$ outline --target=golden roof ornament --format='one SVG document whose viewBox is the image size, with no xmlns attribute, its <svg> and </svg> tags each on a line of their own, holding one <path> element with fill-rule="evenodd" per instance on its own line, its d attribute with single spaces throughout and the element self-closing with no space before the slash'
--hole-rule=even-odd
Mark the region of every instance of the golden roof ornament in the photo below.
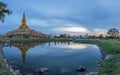
<svg viewBox="0 0 120 75">
<path fill-rule="evenodd" d="M 24 12 L 23 14 L 22 25 L 26 25 L 26 17 Z"/>
</svg>

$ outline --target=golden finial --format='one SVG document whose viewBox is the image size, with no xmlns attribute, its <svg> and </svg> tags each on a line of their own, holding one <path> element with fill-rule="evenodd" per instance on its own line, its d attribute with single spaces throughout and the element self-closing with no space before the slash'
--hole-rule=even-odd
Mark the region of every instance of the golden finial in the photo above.
<svg viewBox="0 0 120 75">
<path fill-rule="evenodd" d="M 26 17 L 24 12 L 23 14 L 22 25 L 26 25 Z"/>
</svg>

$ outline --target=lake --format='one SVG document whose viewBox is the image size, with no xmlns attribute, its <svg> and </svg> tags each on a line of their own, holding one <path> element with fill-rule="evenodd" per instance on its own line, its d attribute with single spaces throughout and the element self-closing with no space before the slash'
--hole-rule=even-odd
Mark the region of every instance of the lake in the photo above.
<svg viewBox="0 0 120 75">
<path fill-rule="evenodd" d="M 8 60 L 9 64 L 10 64 L 17 69 L 21 70 L 22 72 L 34 75 L 40 75 L 38 71 L 39 69 L 44 67 L 49 68 L 50 68 L 50 71 L 47 72 L 42 75 L 83 75 L 88 72 L 93 71 L 97 68 L 98 62 L 98 60 L 102 59 L 102 55 L 100 50 L 96 45 L 92 44 L 85 44 L 70 42 L 17 42 L 19 43 L 15 42 L 17 43 L 10 43 L 10 45 L 3 48 L 4 55 Z M 80 66 L 84 66 L 87 70 L 84 72 L 77 72 L 76 69 Z"/>
</svg>

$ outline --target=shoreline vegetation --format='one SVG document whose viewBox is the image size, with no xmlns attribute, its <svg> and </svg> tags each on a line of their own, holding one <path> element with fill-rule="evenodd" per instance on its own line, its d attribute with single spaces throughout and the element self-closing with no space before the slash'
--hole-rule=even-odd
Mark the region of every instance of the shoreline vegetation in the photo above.
<svg viewBox="0 0 120 75">
<path fill-rule="evenodd" d="M 2 50 L 3 48 L 3 44 L 4 43 L 0 42 L 0 75 L 21 75 L 19 70 L 14 69 L 11 65 L 9 65 L 8 61 L 4 56 L 4 54 Z"/>
<path fill-rule="evenodd" d="M 102 39 L 72 39 L 68 38 L 70 39 L 66 38 L 23 38 L 25 39 L 21 38 L 22 39 L 16 38 L 9 39 L 7 38 L 0 38 L 0 42 L 10 41 L 15 42 L 25 42 L 23 41 L 28 42 L 34 42 L 35 40 L 35 42 L 39 41 L 37 42 L 43 41 L 47 42 L 62 41 L 70 41 L 82 43 L 95 44 L 100 48 L 103 55 L 103 59 L 106 57 L 106 59 L 104 60 L 101 60 L 98 68 L 98 73 L 96 74 L 92 74 L 95 75 L 120 75 L 120 70 L 119 72 L 120 68 L 120 43 L 119 39 L 106 39 L 108 40 Z M 5 64 L 4 62 L 0 62 L 0 73 L 2 70 L 2 68 L 1 63 L 2 65 L 3 63 L 5 68 Z M 12 75 L 11 72 L 10 74 L 8 70 L 8 74 L 5 75 Z M 0 60 L 3 61 L 3 58 L 2 60 L 0 55 Z M 109 59 L 108 57 L 105 56 L 110 55 Z"/>
<path fill-rule="evenodd" d="M 12 74 L 8 68 L 7 65 L 4 60 L 5 60 L 2 50 L 2 43 L 0 41 L 0 75 L 12 75 Z"/>
<path fill-rule="evenodd" d="M 97 75 L 120 75 L 120 70 L 119 72 L 120 68 L 120 43 L 119 39 L 110 39 L 106 40 L 102 39 L 78 39 L 75 41 L 79 42 L 79 41 L 83 43 L 89 43 L 96 44 L 101 50 L 104 58 L 103 59 L 105 60 L 100 61 L 100 66 L 98 68 L 98 74 L 94 74 Z"/>
</svg>

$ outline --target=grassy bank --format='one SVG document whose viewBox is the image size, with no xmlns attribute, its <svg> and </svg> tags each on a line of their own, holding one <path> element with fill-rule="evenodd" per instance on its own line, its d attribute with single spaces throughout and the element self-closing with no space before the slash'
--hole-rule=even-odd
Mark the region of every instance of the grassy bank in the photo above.
<svg viewBox="0 0 120 75">
<path fill-rule="evenodd" d="M 102 46 L 102 48 L 105 53 L 113 55 L 112 57 L 106 60 L 103 60 L 105 61 L 101 63 L 99 68 L 98 75 L 120 75 L 120 70 L 119 72 L 120 68 L 120 45 L 119 40 L 106 40 L 92 39 L 78 39 L 74 41 L 77 41 L 75 42 L 89 43 L 98 43 L 101 48 Z"/>
<path fill-rule="evenodd" d="M 112 57 L 108 59 L 101 63 L 99 70 L 99 74 L 97 75 L 120 75 L 120 70 L 119 72 L 120 68 L 120 54 L 117 54 Z"/>
<path fill-rule="evenodd" d="M 120 68 L 120 45 L 119 40 L 100 40 L 98 41 L 100 45 L 106 53 L 112 54 L 114 56 L 110 58 L 101 63 L 101 65 L 99 69 L 99 75 L 120 75 L 120 70 L 119 72 Z"/>
<path fill-rule="evenodd" d="M 0 74 L 1 75 L 12 75 L 12 73 L 10 72 L 6 66 L 5 62 L 4 64 L 4 59 L 1 52 L 2 52 L 2 48 L 1 47 L 2 47 L 0 42 Z"/>
<path fill-rule="evenodd" d="M 0 56 L 0 75 L 3 75 L 1 74 L 6 75 L 11 75 L 13 74 L 9 71 L 4 63 L 2 58 Z"/>
</svg>

